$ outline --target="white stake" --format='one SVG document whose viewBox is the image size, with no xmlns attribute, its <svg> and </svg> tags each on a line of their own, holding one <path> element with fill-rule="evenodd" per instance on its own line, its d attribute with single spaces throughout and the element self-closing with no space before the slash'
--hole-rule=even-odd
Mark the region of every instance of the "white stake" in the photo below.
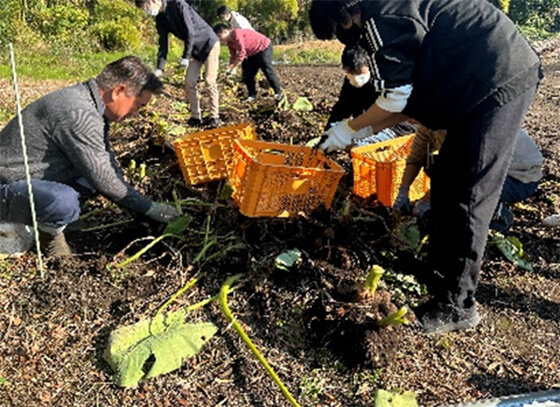
<svg viewBox="0 0 560 407">
<path fill-rule="evenodd" d="M 12 42 L 9 46 L 13 83 L 17 113 L 19 127 L 20 131 L 22 150 L 24 161 L 28 191 L 29 196 L 31 213 L 38 259 L 38 264 L 41 278 L 44 278 L 44 272 L 41 252 L 40 247 L 39 236 L 37 224 L 35 207 L 31 182 L 30 168 L 29 168 L 26 144 L 23 125 L 17 80 L 16 68 L 14 52 Z"/>
</svg>

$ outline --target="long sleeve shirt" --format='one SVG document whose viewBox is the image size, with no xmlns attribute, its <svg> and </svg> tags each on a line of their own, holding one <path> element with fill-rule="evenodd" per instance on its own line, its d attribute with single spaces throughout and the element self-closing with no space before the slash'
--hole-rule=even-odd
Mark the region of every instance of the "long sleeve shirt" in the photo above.
<svg viewBox="0 0 560 407">
<path fill-rule="evenodd" d="M 184 42 L 183 58 L 187 59 L 191 57 L 201 62 L 205 62 L 214 45 L 218 41 L 218 37 L 213 30 L 191 6 L 184 0 L 163 0 L 163 11 L 156 16 L 156 28 L 159 38 L 159 47 L 157 63 L 157 68 L 162 70 L 164 69 L 169 47 L 168 42 L 168 38 L 170 33 Z"/>
<path fill-rule="evenodd" d="M 542 178 L 542 171 L 543 157 L 536 144 L 532 138 L 523 129 L 518 132 L 516 145 L 511 163 L 507 175 L 524 183 L 537 182 Z M 431 130 L 423 126 L 418 126 L 406 163 L 422 167 L 426 166 L 431 153 L 440 149 L 444 142 L 447 134 L 446 130 Z"/>
<path fill-rule="evenodd" d="M 230 34 L 227 44 L 230 52 L 230 64 L 235 65 L 241 62 L 248 57 L 253 56 L 265 50 L 271 43 L 270 39 L 262 34 L 252 30 L 246 29 L 233 29 Z"/>
<path fill-rule="evenodd" d="M 486 0 L 409 0 L 405 1 L 379 0 L 361 2 L 362 33 L 359 43 L 368 52 L 371 72 L 376 89 L 381 95 L 377 105 L 386 110 L 402 112 L 432 128 L 445 128 L 450 121 L 468 112 L 483 100 L 491 96 L 501 105 L 505 104 L 535 86 L 541 78 L 539 58 L 509 18 Z"/>
<path fill-rule="evenodd" d="M 353 117 L 357 117 L 374 104 L 379 94 L 376 92 L 375 87 L 372 82 L 369 82 L 360 88 L 353 86 L 346 76 L 345 78 L 338 99 L 332 108 L 326 127 L 328 129 L 332 123 Z"/>
<path fill-rule="evenodd" d="M 32 179 L 54 181 L 70 185 L 83 176 L 93 188 L 112 201 L 132 211 L 145 214 L 151 206 L 151 200 L 141 194 L 125 181 L 117 163 L 109 142 L 109 123 L 103 115 L 103 105 L 97 84 L 93 79 L 51 93 L 30 104 L 22 112 L 27 144 L 27 152 Z M 0 133 L 0 183 L 9 183 L 25 179 L 25 170 L 17 118 L 13 118 Z"/>
<path fill-rule="evenodd" d="M 231 11 L 231 16 L 230 25 L 232 29 L 247 29 L 254 30 L 254 29 L 248 20 L 244 16 L 237 12 L 233 11 Z"/>
</svg>

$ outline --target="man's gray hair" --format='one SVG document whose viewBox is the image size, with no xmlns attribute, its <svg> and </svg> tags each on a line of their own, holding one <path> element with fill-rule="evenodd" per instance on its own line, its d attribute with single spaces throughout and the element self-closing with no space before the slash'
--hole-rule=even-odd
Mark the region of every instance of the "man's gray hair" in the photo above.
<svg viewBox="0 0 560 407">
<path fill-rule="evenodd" d="M 109 90 L 119 85 L 126 85 L 127 91 L 127 95 L 139 95 L 144 91 L 149 91 L 155 94 L 160 94 L 163 90 L 163 83 L 154 75 L 153 71 L 149 68 L 138 58 L 134 56 L 126 56 L 107 65 L 99 75 L 95 78 L 96 82 L 100 89 L 105 90 Z"/>
</svg>

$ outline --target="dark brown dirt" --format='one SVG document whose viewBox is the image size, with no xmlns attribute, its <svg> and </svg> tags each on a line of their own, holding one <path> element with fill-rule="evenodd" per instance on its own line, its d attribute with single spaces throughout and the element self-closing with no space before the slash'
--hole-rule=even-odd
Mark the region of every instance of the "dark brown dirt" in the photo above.
<svg viewBox="0 0 560 407">
<path fill-rule="evenodd" d="M 560 210 L 559 130 L 560 71 L 558 48 L 552 47 L 543 56 L 546 75 L 525 124 L 545 155 L 545 177 L 536 195 L 523 205 L 514 208 L 516 224 L 510 233 L 520 239 L 536 269 L 531 273 L 512 266 L 491 249 L 484 264 L 478 295 L 483 322 L 476 330 L 427 337 L 412 325 L 379 329 L 374 322 L 403 304 L 414 304 L 423 299 L 421 290 L 401 275 L 388 276 L 382 284 L 383 306 L 356 298 L 353 289 L 364 281 L 368 266 L 375 263 L 394 270 L 397 245 L 393 234 L 394 222 L 388 211 L 370 202 L 347 197 L 352 182 L 350 172 L 344 177 L 331 209 L 300 219 L 249 219 L 241 216 L 229 198 L 219 196 L 223 186 L 220 182 L 189 188 L 185 187 L 173 153 L 153 145 L 157 130 L 152 111 L 169 124 L 185 125 L 186 113 L 176 104 L 185 98 L 178 74 L 169 78 L 169 97 L 160 97 L 141 119 L 113 127 L 113 142 L 121 165 L 126 168 L 131 159 L 148 164 L 148 177 L 130 181 L 154 199 L 170 200 L 173 188 L 182 197 L 198 200 L 187 209 L 193 220 L 183 242 L 167 239 L 123 271 L 106 268 L 141 248 L 144 243 L 131 241 L 161 234 L 161 228 L 142 219 L 89 232 L 69 233 L 69 240 L 80 255 L 70 262 L 48 262 L 45 279 L 38 278 L 34 254 L 0 263 L 0 376 L 8 382 L 0 386 L 0 406 L 283 406 L 288 404 L 223 318 L 216 303 L 189 314 L 192 321 L 212 320 L 221 329 L 207 347 L 178 371 L 141 383 L 136 389 L 120 389 L 112 384 L 109 368 L 101 358 L 110 330 L 152 315 L 159 306 L 201 268 L 207 275 L 173 305 L 175 309 L 215 295 L 225 278 L 240 271 L 248 277 L 230 297 L 230 307 L 302 406 L 371 406 L 376 388 L 411 390 L 417 392 L 422 407 L 545 389 L 560 385 L 560 238 L 557 230 L 543 228 L 541 219 Z M 278 67 L 278 72 L 290 101 L 306 95 L 316 108 L 310 113 L 277 110 L 264 88 L 258 105 L 246 106 L 238 101 L 246 94 L 243 87 L 222 83 L 223 120 L 229 123 L 253 120 L 262 139 L 301 143 L 320 134 L 343 77 L 337 66 Z M 90 228 L 132 219 L 100 198 L 86 204 L 84 214 L 100 209 L 85 220 Z M 274 269 L 274 256 L 294 247 L 302 250 L 302 261 L 289 271 Z M 21 83 L 26 102 L 62 85 L 58 83 Z M 193 262 L 204 246 L 206 225 L 217 242 L 207 251 L 210 261 Z M 348 155 L 342 152 L 336 159 L 350 171 Z M 0 80 L 0 89 L 8 91 L 9 82 Z"/>
</svg>

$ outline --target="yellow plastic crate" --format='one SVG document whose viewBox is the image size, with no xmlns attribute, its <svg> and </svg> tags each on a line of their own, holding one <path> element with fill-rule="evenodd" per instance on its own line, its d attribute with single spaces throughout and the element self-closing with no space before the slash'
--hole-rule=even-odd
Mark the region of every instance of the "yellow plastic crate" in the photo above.
<svg viewBox="0 0 560 407">
<path fill-rule="evenodd" d="M 244 215 L 251 217 L 287 217 L 308 214 L 322 204 L 329 209 L 338 184 L 344 172 L 343 168 L 320 152 L 314 151 L 309 147 L 245 140 L 236 140 L 234 147 L 235 151 L 232 171 L 230 175 L 230 182 L 233 188 L 233 198 Z"/>
<path fill-rule="evenodd" d="M 188 185 L 192 185 L 226 178 L 231 167 L 233 158 L 233 141 L 236 139 L 247 139 L 254 140 L 257 138 L 254 125 L 250 123 L 244 123 L 239 125 L 229 126 L 198 132 L 188 134 L 174 141 L 173 146 L 179 162 L 181 170 Z"/>
<path fill-rule="evenodd" d="M 392 206 L 397 196 L 406 164 L 406 159 L 410 151 L 414 135 L 409 135 L 386 141 L 355 148 L 351 152 L 353 162 L 354 180 L 353 193 L 359 197 L 366 198 L 376 194 L 379 202 L 386 206 Z M 422 197 L 428 190 L 430 185 L 429 179 L 422 169 L 409 189 L 409 197 L 412 201 Z"/>
</svg>

